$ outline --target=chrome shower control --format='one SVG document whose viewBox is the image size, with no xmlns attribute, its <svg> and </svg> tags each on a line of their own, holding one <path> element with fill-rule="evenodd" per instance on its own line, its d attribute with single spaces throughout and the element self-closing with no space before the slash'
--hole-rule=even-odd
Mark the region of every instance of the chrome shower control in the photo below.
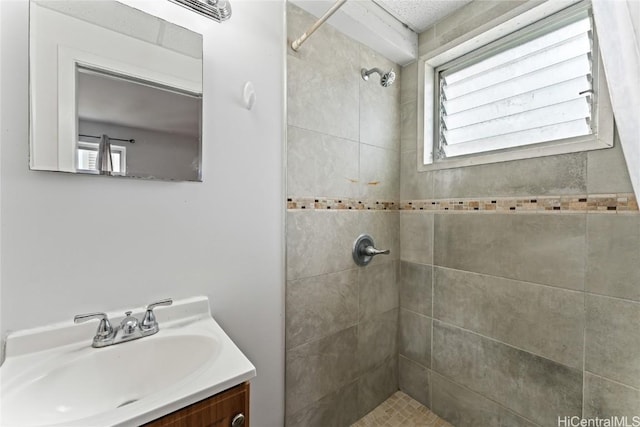
<svg viewBox="0 0 640 427">
<path fill-rule="evenodd" d="M 374 256 L 383 254 L 386 255 L 390 253 L 390 249 L 382 250 L 376 248 L 372 237 L 367 234 L 363 234 L 358 237 L 354 243 L 352 251 L 352 255 L 355 263 L 360 266 L 365 266 L 370 263 Z"/>
</svg>

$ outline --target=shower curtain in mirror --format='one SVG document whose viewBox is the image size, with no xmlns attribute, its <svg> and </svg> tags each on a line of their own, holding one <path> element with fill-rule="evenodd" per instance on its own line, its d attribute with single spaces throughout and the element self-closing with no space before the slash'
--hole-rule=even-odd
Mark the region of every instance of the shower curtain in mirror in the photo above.
<svg viewBox="0 0 640 427">
<path fill-rule="evenodd" d="M 112 161 L 111 151 L 111 147 L 108 136 L 103 134 L 99 145 L 97 163 L 100 174 L 105 175 L 112 175 L 113 168 Z"/>
</svg>

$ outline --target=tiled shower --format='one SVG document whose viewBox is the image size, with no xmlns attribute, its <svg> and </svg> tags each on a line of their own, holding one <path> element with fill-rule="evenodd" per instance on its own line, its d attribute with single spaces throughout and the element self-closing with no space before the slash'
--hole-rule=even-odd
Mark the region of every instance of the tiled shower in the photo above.
<svg viewBox="0 0 640 427">
<path fill-rule="evenodd" d="M 640 359 L 636 351 L 640 346 L 640 218 L 619 142 L 611 149 L 428 172 L 417 172 L 418 64 L 401 67 L 325 24 L 300 52 L 287 51 L 288 98 L 287 163 L 286 418 L 287 426 L 347 426 L 364 416 L 399 388 L 456 426 L 558 426 L 559 417 L 599 417 L 640 415 Z M 426 52 L 483 23 L 463 8 L 420 35 L 420 53 Z M 388 257 L 378 256 L 368 267 L 357 267 L 351 258 L 351 244 L 363 232 L 373 235 L 379 248 L 392 250 Z M 361 67 L 394 68 L 401 78 L 389 89 L 360 78 Z M 292 4 L 287 5 L 289 39 L 299 36 L 315 19 Z M 497 2 L 499 13 L 508 13 L 508 4 Z"/>
<path fill-rule="evenodd" d="M 286 365 L 286 421 L 291 426 L 328 426 L 349 425 L 371 410 L 397 389 L 397 349 L 398 307 L 397 262 L 399 255 L 399 211 L 374 209 L 396 203 L 399 186 L 399 117 L 400 93 L 398 84 L 388 88 L 360 79 L 360 67 L 399 68 L 370 49 L 346 37 L 329 26 L 324 26 L 298 52 L 288 51 L 287 181 L 289 204 L 287 216 Z M 355 239 L 365 231 L 373 236 L 378 247 L 391 250 L 391 256 L 378 256 L 367 268 L 358 268 L 351 257 L 351 247 Z M 288 5 L 288 35 L 293 39 L 316 19 L 294 6 Z"/>
</svg>

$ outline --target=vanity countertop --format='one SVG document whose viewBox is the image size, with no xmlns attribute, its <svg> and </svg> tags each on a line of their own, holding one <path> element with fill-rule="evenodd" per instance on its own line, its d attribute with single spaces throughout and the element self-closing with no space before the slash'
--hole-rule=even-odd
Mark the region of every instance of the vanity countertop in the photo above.
<svg viewBox="0 0 640 427">
<path fill-rule="evenodd" d="M 104 348 L 92 348 L 91 343 L 97 324 L 93 322 L 78 325 L 68 322 L 12 333 L 6 339 L 6 358 L 0 369 L 0 426 L 123 426 L 138 425 L 151 421 L 249 380 L 257 374 L 255 368 L 211 316 L 208 299 L 204 297 L 195 297 L 174 302 L 173 306 L 157 308 L 156 316 L 161 330 L 154 335 Z M 114 324 L 122 319 L 122 311 L 107 313 Z M 144 310 L 140 309 L 134 312 L 140 317 Z"/>
</svg>

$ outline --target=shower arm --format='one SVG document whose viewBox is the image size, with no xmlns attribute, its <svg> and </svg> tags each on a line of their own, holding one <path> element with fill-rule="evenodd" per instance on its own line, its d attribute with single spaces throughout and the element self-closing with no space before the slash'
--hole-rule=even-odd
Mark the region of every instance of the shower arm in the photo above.
<svg viewBox="0 0 640 427">
<path fill-rule="evenodd" d="M 297 52 L 301 46 L 317 29 L 339 9 L 347 0 L 336 0 L 333 6 L 319 19 L 303 34 L 299 38 L 292 42 L 291 47 L 293 50 Z"/>
<path fill-rule="evenodd" d="M 381 70 L 378 68 L 376 67 L 369 70 L 364 69 L 366 68 L 361 69 L 361 75 L 364 80 L 368 80 L 369 76 L 370 75 L 375 72 L 381 76 L 383 76 L 385 73 Z"/>
</svg>

